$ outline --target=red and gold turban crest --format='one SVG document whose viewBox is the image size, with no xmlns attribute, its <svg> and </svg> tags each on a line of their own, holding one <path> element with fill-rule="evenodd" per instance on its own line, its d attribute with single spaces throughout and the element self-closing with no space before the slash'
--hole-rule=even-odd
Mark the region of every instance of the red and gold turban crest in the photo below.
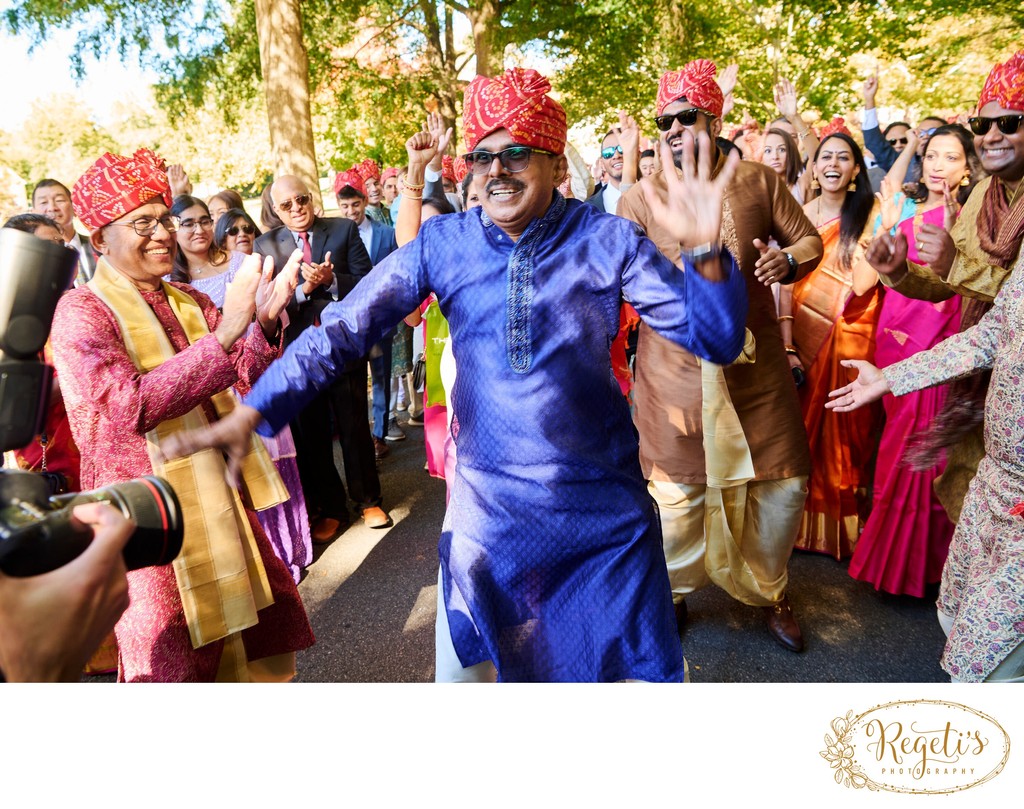
<svg viewBox="0 0 1024 809">
<path fill-rule="evenodd" d="M 660 79 L 656 104 L 656 115 L 661 115 L 666 106 L 685 97 L 692 105 L 717 118 L 721 117 L 725 98 L 715 79 L 717 67 L 711 60 L 699 59 L 691 62 L 682 69 L 665 73 Z"/>
<path fill-rule="evenodd" d="M 482 139 L 496 130 L 507 129 L 515 143 L 540 149 L 560 155 L 564 153 L 567 130 L 566 114 L 561 105 L 547 95 L 551 89 L 550 82 L 533 69 L 513 68 L 494 78 L 478 76 L 470 83 L 465 93 L 463 118 L 467 150 L 473 151 Z"/>
<path fill-rule="evenodd" d="M 980 96 L 978 104 L 979 109 L 988 103 L 995 101 L 1002 109 L 1024 111 L 1024 51 L 1018 51 L 1004 64 L 998 64 L 993 67 L 986 81 Z"/>
<path fill-rule="evenodd" d="M 356 166 L 348 170 L 337 173 L 334 180 L 333 189 L 336 196 L 346 187 L 351 187 L 365 198 L 366 194 L 365 183 L 363 177 Z"/>
<path fill-rule="evenodd" d="M 836 116 L 827 124 L 821 129 L 820 140 L 822 142 L 828 137 L 835 134 L 842 134 L 852 138 L 853 136 L 850 130 L 846 127 L 844 118 Z"/>
<path fill-rule="evenodd" d="M 368 158 L 356 166 L 353 166 L 353 169 L 358 172 L 364 181 L 372 179 L 379 181 L 381 176 L 379 165 L 372 159 Z"/>
<path fill-rule="evenodd" d="M 143 148 L 138 150 L 130 157 L 107 152 L 93 164 L 76 182 L 72 191 L 72 202 L 76 215 L 90 231 L 95 231 L 155 198 L 168 206 L 172 203 L 165 162 L 151 150 Z"/>
</svg>

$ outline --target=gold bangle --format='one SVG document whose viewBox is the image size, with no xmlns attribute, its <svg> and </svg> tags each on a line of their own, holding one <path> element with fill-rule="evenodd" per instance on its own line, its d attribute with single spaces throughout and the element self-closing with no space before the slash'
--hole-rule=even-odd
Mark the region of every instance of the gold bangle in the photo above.
<svg viewBox="0 0 1024 809">
<path fill-rule="evenodd" d="M 406 199 L 420 201 L 423 197 L 420 195 L 414 196 L 410 194 L 403 194 L 402 197 Z"/>
<path fill-rule="evenodd" d="M 802 132 L 803 133 L 798 133 L 798 139 L 801 140 L 811 134 L 811 130 L 807 129 Z"/>
<path fill-rule="evenodd" d="M 417 184 L 403 183 L 403 190 L 411 190 L 415 191 L 424 189 L 426 183 Z"/>
<path fill-rule="evenodd" d="M 794 320 L 794 315 L 781 315 L 777 318 L 777 322 L 790 321 Z"/>
<path fill-rule="evenodd" d="M 798 351 L 795 346 L 791 345 L 785 345 L 784 348 L 785 353 L 792 355 L 798 355 Z"/>
</svg>

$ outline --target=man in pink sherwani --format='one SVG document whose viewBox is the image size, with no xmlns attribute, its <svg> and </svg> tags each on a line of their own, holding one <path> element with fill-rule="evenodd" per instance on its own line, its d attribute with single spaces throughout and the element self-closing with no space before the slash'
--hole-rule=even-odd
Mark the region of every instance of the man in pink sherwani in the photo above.
<svg viewBox="0 0 1024 809">
<path fill-rule="evenodd" d="M 225 483 L 223 458 L 202 452 L 168 464 L 153 461 L 162 440 L 177 430 L 218 419 L 233 408 L 232 386 L 242 394 L 278 354 L 281 331 L 277 316 L 295 289 L 298 265 L 293 260 L 274 282 L 255 256 L 240 269 L 226 296 L 222 316 L 210 299 L 187 285 L 162 281 L 173 267 L 178 219 L 169 214 L 170 194 L 163 161 L 146 149 L 129 156 L 105 154 L 76 182 L 72 197 L 77 216 L 90 229 L 92 246 L 101 257 L 92 281 L 62 297 L 54 319 L 52 341 L 73 434 L 82 452 L 82 489 L 88 489 L 156 472 L 171 482 L 181 502 L 186 535 L 182 552 L 172 565 L 145 568 L 128 573 L 131 604 L 115 628 L 119 649 L 119 679 L 127 681 L 219 681 L 286 680 L 294 676 L 295 652 L 313 644 L 312 632 L 293 580 L 267 541 L 253 511 L 281 501 L 283 489 L 269 461 L 254 443 L 241 495 Z"/>
</svg>

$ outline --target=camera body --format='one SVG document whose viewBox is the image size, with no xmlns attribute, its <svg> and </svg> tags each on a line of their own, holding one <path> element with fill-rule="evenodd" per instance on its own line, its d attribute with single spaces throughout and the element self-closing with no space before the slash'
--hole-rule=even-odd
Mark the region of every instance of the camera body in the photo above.
<svg viewBox="0 0 1024 809">
<path fill-rule="evenodd" d="M 55 569 L 77 557 L 91 543 L 92 531 L 72 517 L 73 506 L 88 502 L 108 502 L 138 526 L 123 551 L 127 569 L 170 563 L 180 552 L 184 532 L 180 506 L 172 488 L 160 478 L 149 476 L 87 492 L 52 497 L 49 481 L 34 472 L 0 469 L 0 571 L 13 576 L 32 576 Z M 69 288 L 77 270 L 78 252 L 9 227 L 0 229 L 0 433 L 0 452 L 27 445 L 43 428 L 53 370 L 38 359 L 47 339 L 58 299 Z"/>
</svg>

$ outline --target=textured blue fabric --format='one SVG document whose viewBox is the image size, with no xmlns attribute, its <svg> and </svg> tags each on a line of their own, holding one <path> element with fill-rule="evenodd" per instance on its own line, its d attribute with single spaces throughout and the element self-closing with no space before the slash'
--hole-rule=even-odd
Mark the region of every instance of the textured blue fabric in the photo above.
<svg viewBox="0 0 1024 809">
<path fill-rule="evenodd" d="M 631 222 L 557 196 L 545 218 L 534 222 L 516 244 L 478 210 L 432 218 L 414 241 L 377 266 L 343 301 L 326 308 L 321 329 L 308 329 L 263 376 L 245 402 L 264 414 L 263 435 L 282 427 L 349 356 L 359 356 L 382 332 L 434 290 L 450 325 L 458 375 L 453 397 L 459 428 L 457 435 L 458 466 L 439 545 L 445 600 L 454 645 L 464 666 L 492 659 L 502 680 L 587 681 L 682 681 L 683 667 L 656 511 L 640 472 L 636 442 L 626 402 L 610 369 L 610 345 L 618 331 L 620 302 L 625 298 L 654 329 L 700 356 L 720 364 L 732 361 L 742 349 L 747 304 L 744 283 L 733 261 L 726 280 L 716 284 L 675 268 Z"/>
</svg>

